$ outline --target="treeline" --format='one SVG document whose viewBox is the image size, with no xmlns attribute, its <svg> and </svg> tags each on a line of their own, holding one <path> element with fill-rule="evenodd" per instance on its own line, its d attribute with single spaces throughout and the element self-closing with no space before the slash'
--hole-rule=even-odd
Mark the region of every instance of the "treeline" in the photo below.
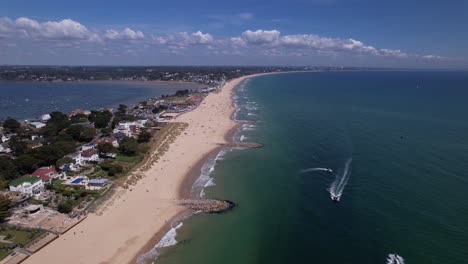
<svg viewBox="0 0 468 264">
<path fill-rule="evenodd" d="M 38 80 L 41 76 L 43 80 L 66 80 L 70 79 L 91 80 L 104 80 L 115 79 L 138 78 L 145 78 L 149 80 L 165 80 L 188 81 L 194 81 L 193 76 L 209 76 L 209 80 L 220 81 L 224 79 L 230 79 L 249 74 L 264 72 L 300 70 L 304 68 L 292 67 L 247 67 L 221 66 L 217 67 L 213 66 L 166 66 L 144 67 L 94 67 L 90 66 L 86 67 L 65 67 L 29 66 L 4 66 L 0 68 L 0 80 Z"/>
</svg>

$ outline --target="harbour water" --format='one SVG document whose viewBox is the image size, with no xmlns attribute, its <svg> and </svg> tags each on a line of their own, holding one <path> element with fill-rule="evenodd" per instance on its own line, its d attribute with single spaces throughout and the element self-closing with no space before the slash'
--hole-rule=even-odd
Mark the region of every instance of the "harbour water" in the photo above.
<svg viewBox="0 0 468 264">
<path fill-rule="evenodd" d="M 429 263 L 452 264 L 465 263 L 468 258 L 468 196 L 468 73 L 464 72 L 319 72 L 315 73 L 295 73 L 261 76 L 242 83 L 237 89 L 236 100 L 239 107 L 237 118 L 258 121 L 254 124 L 243 124 L 235 137 L 239 140 L 264 144 L 261 149 L 227 150 L 203 170 L 208 175 L 202 189 L 204 197 L 230 199 L 239 205 L 231 212 L 219 215 L 196 214 L 187 220 L 172 234 L 170 247 L 155 262 L 164 264 L 199 263 L 208 264 L 269 263 L 397 263 L 396 259 L 409 263 Z M 339 202 L 332 202 L 332 196 L 339 196 Z"/>
<path fill-rule="evenodd" d="M 0 120 L 9 117 L 20 119 L 28 119 L 35 118 L 43 114 L 55 111 L 61 111 L 67 113 L 75 109 L 85 109 L 89 110 L 107 107 L 115 107 L 121 104 L 133 104 L 146 99 L 163 95 L 172 94 L 178 90 L 189 89 L 194 89 L 201 86 L 195 84 L 181 83 L 148 82 L 128 81 L 96 81 L 74 82 L 8 82 L 4 81 L 0 83 Z"/>
</svg>

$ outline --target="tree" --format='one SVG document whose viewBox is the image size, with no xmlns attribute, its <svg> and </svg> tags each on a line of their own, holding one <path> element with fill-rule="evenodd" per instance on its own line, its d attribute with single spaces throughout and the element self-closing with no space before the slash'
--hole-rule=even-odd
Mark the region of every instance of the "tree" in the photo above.
<svg viewBox="0 0 468 264">
<path fill-rule="evenodd" d="M 84 114 L 78 113 L 80 114 L 76 114 L 72 116 L 71 117 L 70 119 L 72 123 L 81 123 L 86 122 L 88 121 L 88 117 Z"/>
<path fill-rule="evenodd" d="M 59 204 L 57 210 L 61 213 L 67 214 L 73 211 L 74 204 L 72 200 L 68 199 L 68 200 Z"/>
<path fill-rule="evenodd" d="M 7 180 L 12 180 L 18 177 L 19 175 L 17 168 L 13 160 L 9 158 L 4 156 L 0 156 L 0 177 Z"/>
<path fill-rule="evenodd" d="M 52 125 L 56 127 L 58 131 L 60 131 L 70 126 L 71 123 L 67 115 L 57 111 L 50 113 L 51 118 L 48 120 L 46 125 L 50 126 Z"/>
<path fill-rule="evenodd" d="M 15 156 L 19 156 L 24 154 L 27 152 L 28 148 L 26 143 L 16 136 L 15 136 L 11 138 L 9 142 L 9 146 Z"/>
<path fill-rule="evenodd" d="M 76 163 L 74 162 L 76 161 L 71 158 L 66 156 L 66 157 L 61 158 L 58 160 L 57 160 L 56 164 L 55 164 L 57 168 L 59 168 L 63 165 L 65 164 Z"/>
<path fill-rule="evenodd" d="M 40 167 L 42 161 L 29 154 L 25 154 L 18 157 L 18 158 L 14 160 L 14 163 L 18 171 L 22 174 L 31 173 L 35 170 Z"/>
<path fill-rule="evenodd" d="M 7 131 L 12 133 L 16 133 L 19 129 L 21 125 L 20 124 L 17 120 L 12 118 L 7 118 L 3 123 L 3 128 Z"/>
<path fill-rule="evenodd" d="M 98 151 L 101 153 L 115 153 L 116 151 L 115 147 L 110 143 L 109 142 L 105 142 L 103 143 L 99 143 L 97 147 Z"/>
<path fill-rule="evenodd" d="M 128 105 L 120 104 L 117 110 L 118 113 L 122 115 L 125 115 L 127 111 L 128 107 L 126 106 Z"/>
<path fill-rule="evenodd" d="M 152 136 L 151 135 L 148 131 L 144 130 L 142 130 L 138 136 L 138 140 L 137 138 L 138 143 L 144 143 L 149 142 Z"/>
<path fill-rule="evenodd" d="M 4 222 L 6 218 L 8 218 L 10 215 L 10 208 L 11 202 L 8 197 L 4 196 L 5 195 L 0 195 L 0 222 Z"/>
<path fill-rule="evenodd" d="M 96 131 L 94 128 L 86 127 L 79 125 L 74 125 L 69 127 L 66 131 L 66 133 L 70 135 L 73 139 L 78 141 L 81 142 L 88 142 L 92 140 L 96 135 Z"/>
<path fill-rule="evenodd" d="M 107 127 L 109 123 L 113 116 L 111 112 L 107 110 L 101 111 L 99 111 L 93 110 L 90 115 L 89 118 L 90 121 L 94 123 L 96 129 L 97 128 L 103 128 Z"/>
<path fill-rule="evenodd" d="M 123 154 L 128 156 L 132 156 L 138 153 L 138 143 L 136 139 L 128 137 L 123 137 L 119 145 L 119 151 Z"/>
</svg>

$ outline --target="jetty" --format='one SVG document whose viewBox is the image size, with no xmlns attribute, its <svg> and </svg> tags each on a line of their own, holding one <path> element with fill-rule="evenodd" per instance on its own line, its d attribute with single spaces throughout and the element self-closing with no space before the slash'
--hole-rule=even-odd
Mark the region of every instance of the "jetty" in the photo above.
<svg viewBox="0 0 468 264">
<path fill-rule="evenodd" d="M 178 204 L 192 210 L 199 211 L 212 214 L 215 213 L 220 213 L 225 212 L 232 209 L 235 205 L 235 203 L 231 201 L 227 200 L 209 199 L 180 199 L 182 200 L 178 200 Z"/>
</svg>

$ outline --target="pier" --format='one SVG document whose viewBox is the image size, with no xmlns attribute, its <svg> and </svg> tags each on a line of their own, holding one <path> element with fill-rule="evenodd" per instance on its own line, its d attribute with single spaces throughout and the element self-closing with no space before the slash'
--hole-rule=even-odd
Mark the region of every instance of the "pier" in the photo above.
<svg viewBox="0 0 468 264">
<path fill-rule="evenodd" d="M 221 213 L 227 211 L 231 209 L 235 206 L 235 203 L 231 201 L 227 200 L 209 199 L 181 199 L 183 200 L 178 200 L 178 204 L 192 210 L 205 212 L 206 213 Z"/>
</svg>

